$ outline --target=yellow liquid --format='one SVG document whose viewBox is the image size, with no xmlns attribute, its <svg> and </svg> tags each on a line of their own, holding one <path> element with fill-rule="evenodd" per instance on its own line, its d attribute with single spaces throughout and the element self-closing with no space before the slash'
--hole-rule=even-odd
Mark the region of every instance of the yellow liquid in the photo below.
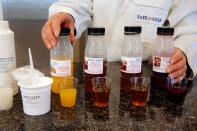
<svg viewBox="0 0 197 131">
<path fill-rule="evenodd" d="M 61 77 L 51 76 L 53 80 L 52 88 L 52 92 L 56 94 L 59 94 L 59 87 L 58 82 L 60 79 L 63 83 L 62 79 L 63 81 L 65 79 L 65 77 Z M 59 61 L 63 60 L 61 61 L 70 60 L 71 60 L 71 76 L 73 76 L 73 60 L 68 58 L 63 57 L 61 58 L 56 58 L 53 60 L 61 60 Z"/>
<path fill-rule="evenodd" d="M 60 97 L 61 105 L 65 107 L 70 107 L 74 106 L 76 102 L 76 98 L 77 90 L 74 88 L 70 88 L 66 89 L 61 89 L 60 92 Z"/>
</svg>

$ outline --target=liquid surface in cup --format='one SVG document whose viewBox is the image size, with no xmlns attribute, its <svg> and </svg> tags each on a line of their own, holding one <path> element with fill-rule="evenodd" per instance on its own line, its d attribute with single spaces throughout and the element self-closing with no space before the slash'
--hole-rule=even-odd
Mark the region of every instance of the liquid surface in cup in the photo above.
<svg viewBox="0 0 197 131">
<path fill-rule="evenodd" d="M 64 88 L 66 89 L 61 89 L 60 92 L 60 97 L 61 105 L 65 107 L 70 107 L 74 106 L 76 102 L 76 98 L 77 90 L 74 88 L 67 88 L 69 89 Z"/>
<path fill-rule="evenodd" d="M 101 74 L 91 74 L 85 73 L 85 90 L 88 92 L 93 92 L 91 81 L 92 78 L 98 77 L 102 77 L 106 76 L 106 72 L 107 64 L 106 66 L 107 62 L 108 61 L 104 61 L 103 64 L 103 73 Z M 85 69 L 88 69 L 88 65 L 86 63 L 85 65 Z"/>
<path fill-rule="evenodd" d="M 59 90 L 58 81 L 61 80 L 65 79 L 65 76 L 67 76 L 66 72 L 63 76 L 52 76 L 54 75 L 51 76 L 53 80 L 52 88 L 52 92 L 56 94 L 59 94 Z M 73 76 L 73 60 L 70 59 L 65 57 L 59 57 L 61 58 L 57 58 L 54 60 L 61 61 L 71 60 L 70 67 L 71 68 L 66 69 L 61 68 L 63 69 L 59 69 L 59 71 L 64 70 L 70 70 L 71 74 L 70 76 Z M 55 75 L 56 71 L 54 68 L 53 68 L 51 68 L 51 73 L 52 71 Z"/>
<path fill-rule="evenodd" d="M 105 89 L 101 88 L 96 88 L 98 89 L 94 89 L 94 104 L 97 106 L 107 106 L 109 102 L 109 98 L 110 90 L 109 88 Z"/>
<path fill-rule="evenodd" d="M 131 90 L 131 103 L 136 106 L 142 106 L 146 105 L 147 102 L 145 101 L 147 100 L 148 88 L 142 87 L 132 87 Z"/>
<path fill-rule="evenodd" d="M 186 93 L 186 89 L 184 87 L 180 86 L 169 86 L 168 89 L 168 99 L 172 102 L 176 103 L 180 103 L 184 102 L 184 100 Z"/>
</svg>

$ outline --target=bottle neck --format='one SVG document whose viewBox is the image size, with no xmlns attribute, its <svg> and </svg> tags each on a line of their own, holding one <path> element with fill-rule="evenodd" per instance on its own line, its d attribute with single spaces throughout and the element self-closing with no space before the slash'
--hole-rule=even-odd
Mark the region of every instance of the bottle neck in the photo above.
<svg viewBox="0 0 197 131">
<path fill-rule="evenodd" d="M 101 42 L 103 39 L 103 35 L 89 35 L 88 38 L 88 40 L 92 41 L 92 40 L 96 42 Z"/>
<path fill-rule="evenodd" d="M 141 46 L 139 45 L 141 42 L 140 34 L 135 34 L 137 35 L 125 35 L 125 41 L 124 45 L 125 43 L 127 47 L 134 46 Z"/>
<path fill-rule="evenodd" d="M 70 41 L 69 36 L 58 36 L 57 39 L 58 40 L 56 46 L 51 50 L 50 51 L 50 55 L 52 59 L 63 60 L 71 59 L 72 61 L 73 57 L 73 48 Z"/>
<path fill-rule="evenodd" d="M 156 35 L 159 37 L 165 39 L 173 39 L 173 36 L 171 35 Z"/>
<path fill-rule="evenodd" d="M 171 35 L 158 35 L 158 38 L 160 42 L 158 43 L 160 43 L 164 46 L 173 47 L 173 36 Z"/>
<path fill-rule="evenodd" d="M 58 36 L 57 39 L 58 41 L 57 46 L 64 46 L 69 44 L 70 42 L 71 44 L 69 36 Z M 62 43 L 62 45 L 59 44 Z"/>
<path fill-rule="evenodd" d="M 99 50 L 105 47 L 102 46 L 104 46 L 103 37 L 102 35 L 94 36 L 96 35 L 89 35 L 88 38 L 88 43 L 90 47 L 90 49 L 94 49 L 92 48 Z"/>
<path fill-rule="evenodd" d="M 60 40 L 70 40 L 70 37 L 68 36 L 58 36 L 57 39 Z"/>
<path fill-rule="evenodd" d="M 172 35 L 158 35 L 156 41 L 153 54 L 156 56 L 169 57 L 171 57 L 172 56 L 174 52 L 174 48 L 173 37 Z"/>
<path fill-rule="evenodd" d="M 106 47 L 104 40 L 104 35 L 90 35 L 89 34 L 88 39 L 85 51 L 85 55 L 88 57 L 101 57 L 106 58 L 106 49 L 105 45 Z"/>
<path fill-rule="evenodd" d="M 125 39 L 128 40 L 140 40 L 140 34 L 137 34 L 133 35 L 125 35 Z"/>
<path fill-rule="evenodd" d="M 140 34 L 135 34 L 137 35 L 125 35 L 124 42 L 122 46 L 121 53 L 122 56 L 131 57 L 142 57 L 143 55 L 143 46 L 140 38 Z"/>
</svg>

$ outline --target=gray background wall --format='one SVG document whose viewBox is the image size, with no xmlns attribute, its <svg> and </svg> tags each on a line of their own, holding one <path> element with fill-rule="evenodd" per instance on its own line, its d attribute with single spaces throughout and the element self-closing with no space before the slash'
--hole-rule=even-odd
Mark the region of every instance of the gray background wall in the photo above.
<svg viewBox="0 0 197 131">
<path fill-rule="evenodd" d="M 4 14 L 4 18 L 6 19 L 13 20 L 46 20 L 48 16 L 48 7 L 54 2 L 59 1 L 57 0 L 2 0 Z"/>
</svg>

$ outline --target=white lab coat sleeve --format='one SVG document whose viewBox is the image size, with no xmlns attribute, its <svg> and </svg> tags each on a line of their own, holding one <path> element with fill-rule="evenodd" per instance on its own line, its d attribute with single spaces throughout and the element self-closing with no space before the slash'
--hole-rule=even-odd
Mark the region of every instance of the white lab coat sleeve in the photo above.
<svg viewBox="0 0 197 131">
<path fill-rule="evenodd" d="M 61 1 L 52 4 L 49 9 L 49 17 L 59 12 L 63 12 L 68 13 L 73 16 L 73 17 L 75 21 L 75 27 L 77 31 L 76 39 L 77 38 L 79 38 L 84 30 L 89 26 L 91 22 L 92 9 L 92 4 L 91 0 L 59 0 Z"/>
<path fill-rule="evenodd" d="M 169 23 L 170 21 L 170 26 L 175 28 L 174 40 L 174 44 L 175 46 L 183 51 L 187 58 L 187 61 L 193 73 L 192 75 L 193 79 L 194 77 L 197 73 L 197 0 L 174 0 L 174 2 L 172 8 L 168 17 Z"/>
</svg>

